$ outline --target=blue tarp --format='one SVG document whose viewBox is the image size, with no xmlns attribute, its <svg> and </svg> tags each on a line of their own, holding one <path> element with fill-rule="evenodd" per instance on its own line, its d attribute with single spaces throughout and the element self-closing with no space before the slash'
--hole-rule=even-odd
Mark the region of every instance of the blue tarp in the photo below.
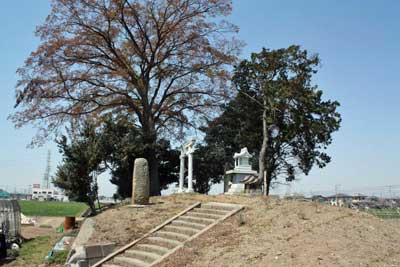
<svg viewBox="0 0 400 267">
<path fill-rule="evenodd" d="M 11 197 L 11 195 L 7 192 L 0 189 L 0 199 L 7 199 Z"/>
</svg>

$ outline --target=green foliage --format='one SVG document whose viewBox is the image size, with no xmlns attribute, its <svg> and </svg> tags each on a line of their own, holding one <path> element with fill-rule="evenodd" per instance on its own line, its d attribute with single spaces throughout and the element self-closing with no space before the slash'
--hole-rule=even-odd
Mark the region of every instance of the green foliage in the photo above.
<svg viewBox="0 0 400 267">
<path fill-rule="evenodd" d="M 194 191 L 205 194 L 209 191 L 212 184 L 217 183 L 223 178 L 223 172 L 220 171 L 223 170 L 223 162 L 224 154 L 224 150 L 213 146 L 199 145 L 196 150 L 194 154 L 194 166 L 196 166 L 193 171 L 195 181 L 193 185 Z"/>
<path fill-rule="evenodd" d="M 144 153 L 144 146 L 141 137 L 140 131 L 135 127 L 134 123 L 124 118 L 120 118 L 116 119 L 108 118 L 104 123 L 101 129 L 99 129 L 98 134 L 101 140 L 101 145 L 103 148 L 103 161 L 110 171 L 111 173 L 111 177 L 110 181 L 117 186 L 117 193 L 123 198 L 131 196 L 132 186 L 132 174 L 134 159 L 138 157 L 142 157 Z"/>
<path fill-rule="evenodd" d="M 103 161 L 109 169 L 111 173 L 111 182 L 117 186 L 119 196 L 123 198 L 130 197 L 132 193 L 132 177 L 134 160 L 141 157 L 145 157 L 149 145 L 144 142 L 141 132 L 132 121 L 130 121 L 125 118 L 111 119 L 104 121 L 104 126 L 100 129 L 98 134 L 101 140 L 101 145 L 103 149 Z M 160 139 L 156 144 L 153 144 L 151 148 L 156 152 L 156 158 L 159 162 L 158 169 L 161 188 L 165 188 L 170 183 L 177 181 L 177 176 L 179 163 L 179 151 L 171 149 L 170 142 L 164 139 Z"/>
<path fill-rule="evenodd" d="M 233 153 L 239 151 L 241 147 L 246 147 L 257 157 L 260 153 L 263 137 L 262 119 L 263 111 L 266 110 L 267 132 L 267 151 L 264 159 L 269 179 L 268 189 L 272 181 L 281 177 L 286 181 L 293 181 L 301 173 L 308 174 L 313 166 L 323 167 L 332 160 L 325 150 L 332 141 L 332 133 L 339 129 L 341 118 L 336 109 L 340 106 L 337 101 L 322 100 L 322 91 L 317 89 L 311 82 L 312 75 L 316 73 L 320 61 L 317 55 L 309 56 L 306 50 L 301 50 L 299 46 L 290 46 L 289 48 L 274 50 L 263 49 L 260 53 L 253 53 L 250 60 L 245 60 L 235 67 L 233 82 L 239 93 L 233 100 L 223 107 L 222 115 L 208 123 L 208 127 L 203 129 L 206 135 L 205 142 L 210 153 L 222 150 L 218 154 L 222 156 L 218 165 L 212 168 L 213 173 L 209 176 L 213 178 L 224 173 L 223 158 L 225 162 L 232 162 Z M 273 131 L 278 128 L 278 135 L 273 137 Z M 253 161 L 253 165 L 257 168 L 257 162 Z"/>
<path fill-rule="evenodd" d="M 65 135 L 60 138 L 62 139 L 57 140 L 60 152 L 63 156 L 62 164 L 57 167 L 57 171 L 53 180 L 54 185 L 63 189 L 70 200 L 78 201 L 87 203 L 91 209 L 92 213 L 96 213 L 95 202 L 98 192 L 97 175 L 103 171 L 100 165 L 102 161 L 103 153 L 102 149 L 100 145 L 100 140 L 96 134 L 96 130 L 93 124 L 87 122 L 82 126 L 77 133 L 71 133 L 70 143 Z"/>
<path fill-rule="evenodd" d="M 97 184 L 96 175 L 107 170 L 112 174 L 110 181 L 117 186 L 117 192 L 120 198 L 130 197 L 132 192 L 132 181 L 133 163 L 136 158 L 145 157 L 146 151 L 149 145 L 144 142 L 142 132 L 135 126 L 134 122 L 122 116 L 114 117 L 109 116 L 98 125 L 86 124 L 79 130 L 79 134 L 71 135 L 70 140 L 64 135 L 58 142 L 60 149 L 64 156 L 63 163 L 58 168 L 54 181 L 55 185 L 65 190 L 68 196 L 72 199 L 87 202 L 89 206 L 93 205 L 93 210 L 97 192 Z M 152 149 L 156 152 L 156 158 L 159 162 L 158 167 L 161 188 L 165 188 L 169 184 L 177 180 L 179 153 L 178 151 L 171 149 L 169 141 L 162 139 L 152 145 Z"/>
<path fill-rule="evenodd" d="M 47 261 L 52 264 L 64 264 L 66 262 L 69 252 L 69 251 L 65 250 L 67 251 L 55 251 L 54 253 Z"/>
<path fill-rule="evenodd" d="M 52 201 L 48 202 L 36 201 L 28 201 L 21 200 L 19 203 L 22 213 L 28 216 L 78 216 L 88 208 L 87 204 L 76 202 L 58 202 Z"/>
<path fill-rule="evenodd" d="M 44 259 L 47 254 L 51 249 L 54 244 L 52 238 L 49 236 L 41 236 L 29 241 L 25 242 L 22 246 L 20 250 L 20 254 L 18 258 L 17 257 L 17 262 L 21 264 L 15 266 L 28 266 L 27 263 L 32 264 L 41 264 L 44 260 Z"/>
</svg>

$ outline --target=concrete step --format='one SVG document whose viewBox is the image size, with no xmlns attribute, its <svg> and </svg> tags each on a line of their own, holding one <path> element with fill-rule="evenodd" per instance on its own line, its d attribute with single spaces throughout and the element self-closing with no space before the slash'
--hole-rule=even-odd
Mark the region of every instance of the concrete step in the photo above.
<svg viewBox="0 0 400 267">
<path fill-rule="evenodd" d="M 222 216 L 227 214 L 230 211 L 226 210 L 211 209 L 200 207 L 202 208 L 196 208 L 191 211 L 198 212 L 204 212 L 204 213 L 220 215 Z"/>
<path fill-rule="evenodd" d="M 205 232 L 211 224 L 217 223 L 221 219 L 228 215 L 234 214 L 245 207 L 235 204 L 212 202 L 208 202 L 200 206 L 197 204 L 192 206 L 181 213 L 182 215 L 176 216 L 166 222 L 157 228 L 158 230 L 142 238 L 139 243 L 133 242 L 126 247 L 131 247 L 121 252 L 119 251 L 111 255 L 106 259 L 95 266 L 108 267 L 148 267 L 152 264 L 162 259 L 171 253 L 174 252 L 196 234 Z"/>
<path fill-rule="evenodd" d="M 185 234 L 173 232 L 170 232 L 165 229 L 159 231 L 154 234 L 156 236 L 165 238 L 175 240 L 182 242 L 183 242 L 190 238 L 190 236 Z"/>
<path fill-rule="evenodd" d="M 216 220 L 206 218 L 202 218 L 190 216 L 185 215 L 180 217 L 179 216 L 179 220 L 195 223 L 205 224 L 207 225 L 212 223 Z"/>
<path fill-rule="evenodd" d="M 201 208 L 210 209 L 221 210 L 228 211 L 232 211 L 241 206 L 239 205 L 227 203 L 207 202 L 209 203 L 202 204 L 201 207 Z"/>
<path fill-rule="evenodd" d="M 145 262 L 151 263 L 160 258 L 162 256 L 160 255 L 155 253 L 142 251 L 134 249 L 130 249 L 130 250 L 125 251 L 126 256 L 127 256 L 141 260 Z"/>
<path fill-rule="evenodd" d="M 135 246 L 135 249 L 143 251 L 157 254 L 161 256 L 165 254 L 169 251 L 169 248 L 152 244 L 139 244 Z"/>
<path fill-rule="evenodd" d="M 185 221 L 183 221 L 178 219 L 173 221 L 172 221 L 170 225 L 175 226 L 181 226 L 195 229 L 200 230 L 204 229 L 207 225 L 206 224 L 196 223 Z"/>
<path fill-rule="evenodd" d="M 190 236 L 191 236 L 199 232 L 201 230 L 188 227 L 181 226 L 169 225 L 168 225 L 163 228 L 164 229 L 171 232 L 180 233 Z"/>
<path fill-rule="evenodd" d="M 153 237 L 149 237 L 146 239 L 149 243 L 153 244 L 158 245 L 169 248 L 170 249 L 174 248 L 177 246 L 182 244 L 182 242 L 181 242 L 167 238 L 161 237 L 151 236 Z"/>
<path fill-rule="evenodd" d="M 149 264 L 141 260 L 128 257 L 124 256 L 118 256 L 113 259 L 113 260 L 115 263 L 120 264 L 124 267 L 147 267 Z"/>
<path fill-rule="evenodd" d="M 185 214 L 187 215 L 187 216 L 203 218 L 212 219 L 217 220 L 215 219 L 219 219 L 223 216 L 219 215 L 213 214 L 201 212 L 196 212 L 192 211 Z"/>
</svg>

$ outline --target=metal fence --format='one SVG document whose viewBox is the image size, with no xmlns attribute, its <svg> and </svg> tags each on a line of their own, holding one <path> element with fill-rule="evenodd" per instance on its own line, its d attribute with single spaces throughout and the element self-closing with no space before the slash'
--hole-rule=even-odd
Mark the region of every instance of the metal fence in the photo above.
<svg viewBox="0 0 400 267">
<path fill-rule="evenodd" d="M 21 227 L 21 219 L 20 206 L 16 200 L 0 200 L 0 225 L 1 229 L 5 234 L 8 242 L 13 242 L 19 239 L 20 235 Z"/>
</svg>

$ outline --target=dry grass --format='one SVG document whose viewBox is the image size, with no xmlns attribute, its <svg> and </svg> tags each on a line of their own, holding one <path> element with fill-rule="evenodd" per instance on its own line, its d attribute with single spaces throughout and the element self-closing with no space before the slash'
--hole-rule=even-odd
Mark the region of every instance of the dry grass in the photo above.
<svg viewBox="0 0 400 267">
<path fill-rule="evenodd" d="M 151 229 L 197 201 L 207 202 L 212 201 L 235 203 L 246 205 L 245 211 L 229 219 L 188 244 L 157 267 L 190 266 L 194 267 L 213 266 L 230 266 L 234 267 L 245 266 L 394 266 L 400 266 L 400 222 L 393 220 L 382 220 L 366 213 L 358 213 L 348 209 L 331 207 L 308 202 L 290 201 L 258 197 L 234 196 L 208 196 L 194 194 L 152 198 L 154 205 L 141 209 L 135 209 L 124 207 L 114 210 L 110 210 L 96 217 L 97 231 L 92 241 L 112 241 L 121 246 L 139 237 Z"/>
</svg>

